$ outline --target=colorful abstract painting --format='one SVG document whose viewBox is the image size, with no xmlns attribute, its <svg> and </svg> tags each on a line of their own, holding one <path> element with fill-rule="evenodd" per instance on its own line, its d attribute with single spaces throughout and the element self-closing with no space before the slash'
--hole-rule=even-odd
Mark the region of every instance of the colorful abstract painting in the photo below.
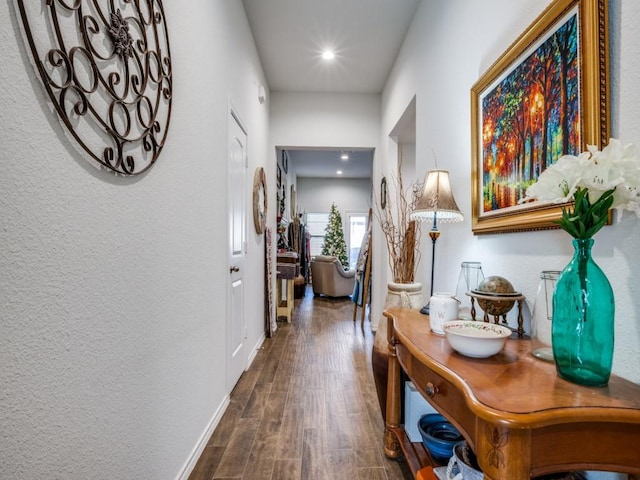
<svg viewBox="0 0 640 480">
<path fill-rule="evenodd" d="M 581 151 L 580 126 L 580 64 L 578 38 L 578 14 L 574 13 L 558 23 L 558 27 L 545 37 L 518 63 L 481 96 L 481 130 L 479 134 L 481 138 L 482 211 L 486 213 L 516 206 L 523 197 L 528 186 L 535 182 L 542 171 L 564 154 L 576 154 Z"/>
</svg>

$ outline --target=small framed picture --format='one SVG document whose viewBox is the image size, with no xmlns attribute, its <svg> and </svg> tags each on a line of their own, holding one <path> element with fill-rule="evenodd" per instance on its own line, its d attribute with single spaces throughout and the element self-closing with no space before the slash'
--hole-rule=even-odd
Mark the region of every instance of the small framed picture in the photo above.
<svg viewBox="0 0 640 480">
<path fill-rule="evenodd" d="M 276 165 L 277 170 L 276 175 L 277 184 L 277 188 L 280 189 L 282 185 L 282 171 L 280 166 L 278 165 Z"/>
<path fill-rule="evenodd" d="M 386 177 L 383 177 L 381 181 L 380 197 L 380 201 L 381 209 L 383 210 L 386 208 L 387 204 L 387 182 Z"/>
</svg>

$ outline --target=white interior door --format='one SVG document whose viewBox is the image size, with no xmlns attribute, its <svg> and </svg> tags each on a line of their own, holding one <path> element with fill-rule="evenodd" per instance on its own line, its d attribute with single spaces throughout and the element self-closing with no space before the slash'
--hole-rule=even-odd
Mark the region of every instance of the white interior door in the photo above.
<svg viewBox="0 0 640 480">
<path fill-rule="evenodd" d="M 236 116 L 230 111 L 228 123 L 229 220 L 229 273 L 227 330 L 228 334 L 227 345 L 227 386 L 229 391 L 234 387 L 247 365 L 248 357 L 246 349 L 246 324 L 244 308 L 244 276 L 246 216 L 245 194 L 246 188 L 247 150 L 247 135 Z"/>
</svg>

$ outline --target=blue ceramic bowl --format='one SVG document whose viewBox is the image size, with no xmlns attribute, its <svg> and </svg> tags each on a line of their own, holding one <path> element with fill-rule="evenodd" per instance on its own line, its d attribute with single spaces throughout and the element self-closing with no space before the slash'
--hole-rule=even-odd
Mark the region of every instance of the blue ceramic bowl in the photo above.
<svg viewBox="0 0 640 480">
<path fill-rule="evenodd" d="M 428 414 L 422 416 L 418 423 L 418 427 L 423 439 L 423 443 L 435 460 L 444 463 L 453 455 L 453 448 L 455 444 L 465 439 L 457 429 L 441 415 L 437 414 Z"/>
</svg>

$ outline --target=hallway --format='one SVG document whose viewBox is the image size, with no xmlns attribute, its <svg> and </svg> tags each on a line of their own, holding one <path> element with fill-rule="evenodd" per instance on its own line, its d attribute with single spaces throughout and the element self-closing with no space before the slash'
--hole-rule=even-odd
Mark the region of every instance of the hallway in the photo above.
<svg viewBox="0 0 640 480">
<path fill-rule="evenodd" d="M 350 299 L 315 298 L 309 285 L 305 297 L 297 301 L 292 324 L 278 322 L 279 329 L 275 337 L 266 340 L 249 370 L 243 374 L 231 395 L 231 402 L 189 479 L 192 480 L 234 479 L 239 480 L 342 480 L 352 479 L 383 480 L 402 480 L 412 478 L 405 463 L 385 459 L 382 449 L 383 428 L 370 366 L 373 335 L 367 322 L 363 331 L 360 327 L 360 309 L 356 323 L 352 322 L 353 304 Z"/>
</svg>

